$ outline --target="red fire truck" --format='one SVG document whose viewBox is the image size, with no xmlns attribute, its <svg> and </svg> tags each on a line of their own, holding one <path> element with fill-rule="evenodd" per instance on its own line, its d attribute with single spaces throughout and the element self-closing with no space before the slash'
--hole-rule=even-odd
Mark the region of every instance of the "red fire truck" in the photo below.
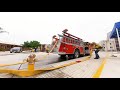
<svg viewBox="0 0 120 90">
<path fill-rule="evenodd" d="M 82 42 L 84 41 L 80 38 L 73 35 L 67 32 L 69 31 L 66 29 L 62 31 L 62 35 L 58 34 L 59 38 L 56 38 L 56 35 L 53 36 L 54 43 L 54 45 L 56 41 L 57 43 L 55 49 L 54 47 L 54 52 L 57 52 L 61 57 L 62 58 L 66 57 L 67 54 L 69 56 L 67 57 L 73 58 L 77 58 L 81 56 L 88 55 L 90 55 L 90 51 L 89 44 L 91 43 L 87 42 Z"/>
</svg>

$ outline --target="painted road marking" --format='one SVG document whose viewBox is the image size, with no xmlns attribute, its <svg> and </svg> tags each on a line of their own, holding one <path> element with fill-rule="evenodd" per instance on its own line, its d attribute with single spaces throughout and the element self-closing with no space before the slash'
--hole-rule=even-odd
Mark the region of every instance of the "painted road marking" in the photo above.
<svg viewBox="0 0 120 90">
<path fill-rule="evenodd" d="M 103 69 L 107 59 L 109 54 L 107 53 L 106 57 L 103 59 L 102 63 L 99 68 L 98 68 L 96 72 L 93 76 L 93 78 L 99 78 Z"/>
</svg>

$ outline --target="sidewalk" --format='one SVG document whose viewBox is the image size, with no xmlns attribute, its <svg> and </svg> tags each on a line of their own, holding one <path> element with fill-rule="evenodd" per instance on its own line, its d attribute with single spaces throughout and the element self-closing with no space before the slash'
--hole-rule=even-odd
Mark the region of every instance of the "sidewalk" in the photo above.
<svg viewBox="0 0 120 90">
<path fill-rule="evenodd" d="M 0 51 L 0 56 L 11 55 L 13 54 L 8 51 Z"/>
<path fill-rule="evenodd" d="M 9 51 L 0 51 L 0 55 L 2 54 L 11 53 Z"/>
<path fill-rule="evenodd" d="M 100 78 L 120 78 L 120 52 L 118 53 L 110 53 L 110 55 L 106 62 L 106 63 L 102 72 Z M 118 56 L 116 57 L 110 57 L 113 55 Z"/>
<path fill-rule="evenodd" d="M 101 58 L 99 59 L 94 59 L 94 52 L 93 55 L 90 60 L 89 60 L 82 62 L 69 66 L 65 67 L 55 70 L 46 72 L 39 75 L 33 76 L 31 77 L 36 78 L 92 78 L 94 74 L 95 74 L 97 70 L 100 66 L 102 62 L 102 61 L 106 55 L 106 53 L 104 52 L 100 52 L 100 54 Z M 51 67 L 55 67 L 61 64 L 65 64 L 66 63 L 71 62 L 74 60 L 70 60 L 68 61 L 67 61 L 59 63 L 52 64 Z M 79 59 L 81 59 L 80 57 Z"/>
</svg>

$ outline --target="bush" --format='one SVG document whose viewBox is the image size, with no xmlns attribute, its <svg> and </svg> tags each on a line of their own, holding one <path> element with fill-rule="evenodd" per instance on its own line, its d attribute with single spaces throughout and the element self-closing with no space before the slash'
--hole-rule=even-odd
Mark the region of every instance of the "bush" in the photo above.
<svg viewBox="0 0 120 90">
<path fill-rule="evenodd" d="M 5 51 L 5 49 L 4 48 L 0 48 L 0 51 Z"/>
</svg>

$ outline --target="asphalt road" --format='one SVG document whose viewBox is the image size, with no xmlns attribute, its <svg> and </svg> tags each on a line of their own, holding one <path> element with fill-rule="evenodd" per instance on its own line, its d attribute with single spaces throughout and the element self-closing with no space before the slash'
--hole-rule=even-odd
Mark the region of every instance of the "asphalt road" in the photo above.
<svg viewBox="0 0 120 90">
<path fill-rule="evenodd" d="M 22 59 L 26 59 L 31 53 L 32 52 L 25 52 L 19 53 L 15 53 L 3 52 L 5 53 L 0 53 L 0 65 L 5 64 L 9 64 L 21 62 L 24 60 Z M 58 63 L 57 62 L 68 60 L 66 59 L 63 60 L 59 58 L 61 57 L 57 54 L 54 54 L 52 53 L 49 55 L 44 59 L 42 58 L 48 53 L 42 52 L 37 52 L 33 54 L 36 54 L 36 58 L 39 60 L 40 58 L 40 61 L 38 62 L 36 62 L 35 67 L 40 68 L 42 66 L 54 63 Z M 8 66 L 4 68 L 14 69 L 18 69 L 20 65 L 12 65 L 14 66 Z M 28 63 L 24 64 L 19 68 L 22 69 L 26 69 L 27 68 L 27 64 Z"/>
<path fill-rule="evenodd" d="M 40 61 L 39 62 L 35 62 L 35 69 L 38 69 L 43 68 L 47 66 L 47 67 L 51 67 L 50 63 L 51 64 L 56 63 L 64 61 L 68 61 L 67 57 L 66 59 L 60 59 L 60 56 L 57 54 L 50 53 L 50 55 L 48 55 L 44 60 L 43 57 L 48 53 L 42 52 L 37 52 L 33 54 L 37 54 L 36 55 L 36 57 L 39 61 L 40 58 Z M 22 60 L 25 59 L 31 54 L 32 54 L 31 52 L 27 52 L 17 53 L 11 53 L 7 52 L 1 53 L 0 51 L 0 65 L 7 64 L 11 64 L 20 62 L 24 61 Z M 28 63 L 24 64 L 20 65 L 22 64 L 10 66 L 0 67 L 0 69 L 4 68 L 7 69 L 18 70 L 19 68 L 19 70 L 23 69 L 21 70 L 25 69 L 25 71 L 28 67 Z M 1 73 L 0 72 L 0 77 L 9 78 L 13 78 L 18 77 L 16 75 Z"/>
</svg>

